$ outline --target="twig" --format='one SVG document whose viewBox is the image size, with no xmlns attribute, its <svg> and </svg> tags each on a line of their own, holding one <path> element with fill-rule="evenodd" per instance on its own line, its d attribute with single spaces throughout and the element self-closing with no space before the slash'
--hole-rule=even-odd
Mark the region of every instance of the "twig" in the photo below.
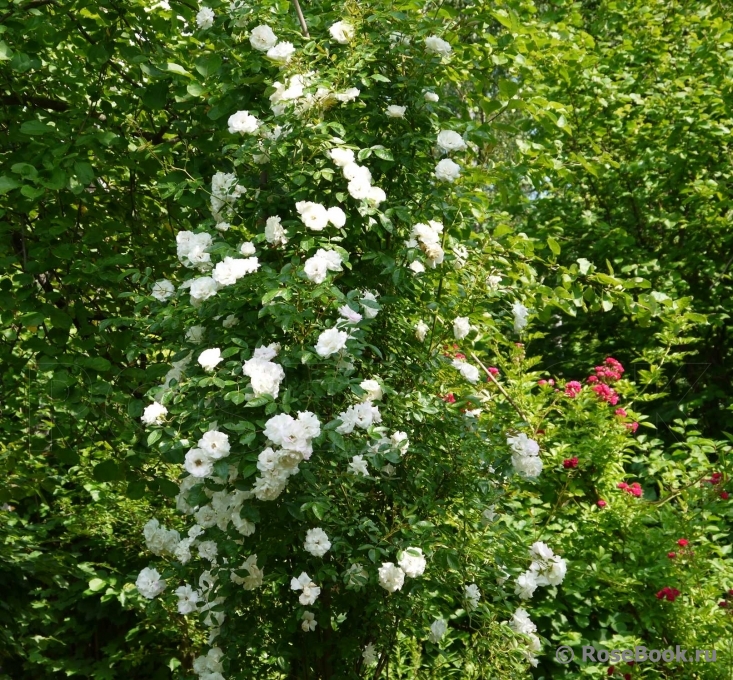
<svg viewBox="0 0 733 680">
<path fill-rule="evenodd" d="M 293 0 L 294 5 L 298 19 L 300 23 L 304 37 L 309 38 L 309 34 L 307 25 L 301 8 L 298 0 Z"/>
<path fill-rule="evenodd" d="M 496 386 L 510 404 L 525 422 L 529 423 L 529 419 L 525 416 L 519 407 L 509 395 L 500 383 L 495 379 L 491 373 L 478 358 L 475 353 L 471 352 L 471 355 L 484 370 L 489 378 Z"/>
</svg>

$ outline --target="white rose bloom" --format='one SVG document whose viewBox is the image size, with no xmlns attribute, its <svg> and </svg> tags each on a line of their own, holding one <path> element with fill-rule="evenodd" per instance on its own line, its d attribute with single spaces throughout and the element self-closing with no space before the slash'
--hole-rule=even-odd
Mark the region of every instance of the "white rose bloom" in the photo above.
<svg viewBox="0 0 733 680">
<path fill-rule="evenodd" d="M 514 316 L 514 329 L 518 334 L 527 324 L 527 318 L 529 311 L 521 302 L 515 302 L 512 308 L 512 312 Z"/>
<path fill-rule="evenodd" d="M 360 386 L 366 393 L 362 398 L 363 401 L 377 401 L 382 399 L 383 395 L 383 391 L 379 381 L 372 379 L 368 379 L 361 382 Z"/>
<path fill-rule="evenodd" d="M 425 266 L 418 260 L 414 260 L 408 267 L 416 274 L 420 274 L 425 272 L 426 270 Z"/>
<path fill-rule="evenodd" d="M 538 586 L 535 573 L 529 570 L 519 576 L 517 579 L 514 592 L 522 599 L 531 599 Z"/>
<path fill-rule="evenodd" d="M 228 124 L 229 133 L 232 134 L 238 133 L 245 134 L 254 134 L 259 129 L 261 122 L 247 111 L 243 110 L 237 112 L 229 117 Z"/>
<path fill-rule="evenodd" d="M 386 194 L 382 188 L 374 186 L 371 186 L 367 193 L 366 200 L 373 205 L 377 206 L 386 200 Z"/>
<path fill-rule="evenodd" d="M 315 614 L 309 611 L 305 611 L 302 616 L 302 620 L 301 627 L 304 632 L 314 631 L 317 625 L 317 621 L 315 619 Z"/>
<path fill-rule="evenodd" d="M 567 564 L 565 560 L 559 556 L 555 555 L 549 562 L 549 568 L 546 572 L 545 575 L 550 585 L 560 585 L 563 581 L 567 572 Z"/>
<path fill-rule="evenodd" d="M 212 246 L 213 242 L 212 236 L 206 232 L 196 233 L 185 231 L 181 231 L 176 235 L 177 249 L 177 255 L 181 263 L 188 268 L 198 268 L 204 270 L 210 268 L 210 255 L 207 251 Z"/>
<path fill-rule="evenodd" d="M 553 550 L 545 543 L 541 541 L 536 541 L 530 548 L 530 556 L 537 559 L 542 560 L 547 560 L 551 559 L 554 555 Z"/>
<path fill-rule="evenodd" d="M 448 42 L 434 35 L 425 39 L 425 43 L 426 51 L 430 53 L 437 54 L 441 56 L 447 56 L 451 54 L 452 48 Z"/>
<path fill-rule="evenodd" d="M 316 557 L 323 557 L 330 548 L 331 544 L 325 531 L 319 528 L 314 528 L 307 531 L 304 547 L 305 550 Z"/>
<path fill-rule="evenodd" d="M 319 284 L 324 282 L 328 271 L 342 271 L 342 260 L 340 255 L 337 251 L 320 249 L 316 253 L 316 254 L 307 260 L 305 264 L 304 270 L 309 280 Z"/>
<path fill-rule="evenodd" d="M 259 262 L 257 257 L 250 257 L 246 259 L 234 258 L 226 256 L 223 261 L 219 262 L 215 267 L 212 273 L 212 277 L 218 286 L 222 287 L 235 284 L 238 279 L 259 269 Z"/>
<path fill-rule="evenodd" d="M 270 27 L 266 25 L 261 25 L 254 28 L 251 32 L 249 40 L 252 47 L 257 50 L 262 52 L 266 52 L 275 46 L 278 42 L 278 38 Z"/>
<path fill-rule="evenodd" d="M 440 618 L 435 620 L 430 627 L 430 633 L 429 638 L 432 643 L 438 643 L 444 636 L 447 631 L 448 625 L 444 619 Z"/>
<path fill-rule="evenodd" d="M 379 655 L 377 653 L 373 644 L 369 643 L 364 649 L 362 656 L 366 665 L 369 666 L 373 665 L 377 663 L 379 659 Z"/>
<path fill-rule="evenodd" d="M 343 434 L 348 434 L 352 432 L 355 427 L 363 429 L 367 429 L 375 423 L 380 423 L 382 418 L 377 406 L 374 406 L 371 401 L 365 401 L 358 404 L 348 407 L 346 411 L 337 416 L 342 420 L 342 425 L 337 427 L 336 431 Z"/>
<path fill-rule="evenodd" d="M 200 557 L 209 561 L 213 563 L 216 561 L 216 557 L 218 553 L 218 548 L 217 544 L 213 541 L 201 541 L 198 546 L 198 552 Z"/>
<path fill-rule="evenodd" d="M 507 443 L 516 454 L 523 456 L 538 456 L 540 448 L 538 443 L 534 440 L 530 438 L 524 433 L 520 433 L 513 437 L 507 437 Z"/>
<path fill-rule="evenodd" d="M 372 176 L 370 171 L 366 166 L 362 166 L 356 163 L 352 162 L 344 165 L 342 168 L 342 172 L 345 179 L 350 180 L 360 179 L 370 184 L 372 180 Z"/>
<path fill-rule="evenodd" d="M 358 177 L 348 182 L 347 189 L 352 197 L 357 200 L 367 200 L 373 187 L 364 177 Z"/>
<path fill-rule="evenodd" d="M 334 93 L 334 97 L 340 102 L 345 103 L 355 100 L 360 94 L 360 89 L 353 87 L 342 92 Z"/>
<path fill-rule="evenodd" d="M 211 348 L 213 349 L 208 349 L 201 353 L 198 358 L 198 363 L 207 371 L 213 371 L 219 363 L 223 360 L 221 356 L 221 352 L 219 348 Z"/>
<path fill-rule="evenodd" d="M 349 467 L 351 472 L 357 475 L 361 475 L 365 477 L 370 476 L 368 470 L 367 461 L 360 455 L 355 455 L 349 463 Z"/>
<path fill-rule="evenodd" d="M 406 110 L 406 106 L 391 105 L 386 108 L 386 113 L 388 117 L 399 118 L 404 118 Z"/>
<path fill-rule="evenodd" d="M 256 249 L 254 244 L 250 242 L 244 242 L 240 247 L 240 253 L 246 257 L 252 256 L 256 254 Z"/>
<path fill-rule="evenodd" d="M 306 606 L 314 604 L 320 594 L 321 590 L 310 578 L 305 572 L 302 572 L 300 576 L 291 580 L 291 589 L 297 591 L 303 591 L 299 597 L 300 604 Z"/>
<path fill-rule="evenodd" d="M 229 455 L 230 451 L 230 445 L 228 435 L 216 430 L 210 430 L 204 434 L 196 445 L 205 452 L 212 459 L 216 460 L 221 459 Z"/>
<path fill-rule="evenodd" d="M 190 550 L 193 543 L 193 539 L 188 538 L 180 541 L 176 547 L 174 551 L 174 557 L 182 564 L 186 564 L 191 558 L 191 552 Z"/>
<path fill-rule="evenodd" d="M 421 548 L 413 547 L 409 547 L 399 555 L 398 563 L 400 567 L 405 573 L 405 575 L 411 578 L 415 578 L 420 576 L 424 573 L 426 566 L 426 561 Z"/>
<path fill-rule="evenodd" d="M 472 384 L 476 384 L 480 378 L 480 372 L 476 367 L 462 360 L 453 360 L 452 365 L 461 373 L 462 377 Z"/>
<path fill-rule="evenodd" d="M 203 6 L 199 11 L 196 17 L 196 21 L 199 29 L 204 30 L 212 27 L 215 19 L 215 14 L 211 8 Z"/>
<path fill-rule="evenodd" d="M 174 591 L 178 598 L 178 612 L 183 615 L 189 614 L 197 610 L 197 603 L 200 598 L 200 593 L 192 588 L 190 585 L 187 584 L 178 588 Z"/>
<path fill-rule="evenodd" d="M 355 155 L 353 150 L 350 149 L 338 148 L 329 149 L 328 154 L 335 165 L 342 168 L 351 164 L 355 164 Z"/>
<path fill-rule="evenodd" d="M 200 277 L 192 280 L 189 290 L 192 304 L 196 305 L 216 295 L 218 290 L 218 286 L 215 280 L 211 277 Z"/>
<path fill-rule="evenodd" d="M 436 165 L 435 172 L 435 176 L 439 181 L 454 182 L 459 176 L 461 171 L 460 166 L 450 159 L 447 158 L 442 160 Z"/>
<path fill-rule="evenodd" d="M 235 314 L 231 314 L 226 317 L 222 323 L 222 326 L 227 329 L 231 329 L 239 323 L 239 319 Z"/>
<path fill-rule="evenodd" d="M 402 431 L 395 431 L 390 437 L 391 442 L 394 447 L 398 449 L 400 455 L 404 455 L 407 451 L 409 447 L 409 442 L 408 437 L 406 433 Z"/>
<path fill-rule="evenodd" d="M 487 287 L 492 290 L 498 289 L 502 281 L 502 277 L 497 275 L 489 275 L 486 280 Z"/>
<path fill-rule="evenodd" d="M 429 92 L 425 92 L 423 96 L 425 101 L 431 103 L 435 103 L 439 101 L 439 97 L 436 93 L 427 91 Z"/>
<path fill-rule="evenodd" d="M 430 327 L 421 320 L 415 325 L 415 333 L 416 337 L 420 342 L 424 342 L 429 331 L 430 331 Z"/>
<path fill-rule="evenodd" d="M 267 241 L 272 244 L 279 245 L 283 245 L 288 242 L 284 229 L 281 224 L 281 218 L 277 216 L 274 216 L 267 219 L 264 234 Z"/>
<path fill-rule="evenodd" d="M 378 570 L 379 584 L 390 593 L 401 589 L 404 583 L 405 573 L 402 568 L 396 566 L 390 562 L 382 564 Z"/>
<path fill-rule="evenodd" d="M 155 568 L 144 568 L 140 573 L 136 581 L 136 587 L 142 596 L 148 599 L 153 599 L 162 593 L 166 587 L 166 582 L 161 577 L 160 573 Z"/>
<path fill-rule="evenodd" d="M 465 586 L 466 608 L 469 611 L 476 609 L 478 607 L 478 603 L 481 597 L 481 592 L 476 583 Z"/>
<path fill-rule="evenodd" d="M 167 408 L 158 402 L 154 402 L 146 407 L 141 418 L 144 425 L 159 425 L 163 423 L 168 412 Z"/>
<path fill-rule="evenodd" d="M 458 317 L 454 319 L 453 326 L 453 331 L 455 339 L 459 341 L 467 337 L 471 330 L 470 322 L 468 317 Z"/>
<path fill-rule="evenodd" d="M 362 320 L 362 315 L 355 311 L 348 305 L 344 305 L 338 309 L 339 313 L 346 321 L 352 323 L 357 323 Z"/>
<path fill-rule="evenodd" d="M 521 607 L 516 609 L 509 623 L 510 628 L 517 633 L 528 635 L 535 633 L 537 629 L 535 624 L 531 620 L 527 611 Z"/>
<path fill-rule="evenodd" d="M 205 333 L 205 327 L 196 325 L 191 327 L 186 331 L 185 335 L 185 339 L 193 344 L 199 344 L 203 341 Z"/>
<path fill-rule="evenodd" d="M 215 228 L 219 231 L 224 232 L 228 231 L 231 227 L 231 224 L 227 222 L 217 222 L 217 224 L 215 224 Z"/>
<path fill-rule="evenodd" d="M 354 27 L 350 24 L 343 21 L 338 21 L 329 28 L 329 32 L 332 38 L 337 42 L 341 44 L 347 44 L 354 37 Z"/>
<path fill-rule="evenodd" d="M 346 348 L 346 343 L 349 338 L 349 334 L 334 327 L 321 333 L 319 337 L 315 348 L 319 356 L 325 358 L 341 351 Z"/>
<path fill-rule="evenodd" d="M 301 201 L 296 203 L 296 208 L 302 221 L 306 227 L 315 231 L 321 231 L 327 227 L 329 220 L 328 210 L 323 205 L 307 201 Z"/>
<path fill-rule="evenodd" d="M 460 134 L 454 131 L 443 130 L 438 134 L 437 141 L 438 147 L 445 152 L 460 151 L 465 150 L 467 147 L 465 142 Z"/>
<path fill-rule="evenodd" d="M 379 309 L 376 303 L 376 296 L 373 292 L 369 291 L 364 291 L 361 300 L 365 318 L 370 319 L 376 317 L 379 311 Z M 363 304 L 364 299 L 368 301 L 375 304 L 375 307 L 368 306 Z"/>
<path fill-rule="evenodd" d="M 257 348 L 252 358 L 244 362 L 243 367 L 243 374 L 251 378 L 251 382 L 255 397 L 266 395 L 276 399 L 279 393 L 279 388 L 280 384 L 285 377 L 284 369 L 279 365 L 269 360 L 276 355 L 272 353 L 258 352 L 258 350 L 267 348 Z"/>
<path fill-rule="evenodd" d="M 291 59 L 295 51 L 295 48 L 293 44 L 289 42 L 281 42 L 271 48 L 266 52 L 267 57 L 279 64 L 287 64 Z"/>
<path fill-rule="evenodd" d="M 175 287 L 168 279 L 163 279 L 154 283 L 151 293 L 152 296 L 161 302 L 164 302 L 170 298 L 175 292 Z"/>
<path fill-rule="evenodd" d="M 212 461 L 208 454 L 197 448 L 192 448 L 187 453 L 185 457 L 184 467 L 193 477 L 202 478 L 209 476 L 213 471 L 213 466 Z"/>
<path fill-rule="evenodd" d="M 336 206 L 337 207 L 332 207 L 327 210 L 328 220 L 334 227 L 340 228 L 344 226 L 346 222 L 346 214 L 341 208 Z"/>
<path fill-rule="evenodd" d="M 539 456 L 523 456 L 513 455 L 511 460 L 516 472 L 525 477 L 531 479 L 538 477 L 541 473 L 543 468 L 543 462 Z"/>
</svg>

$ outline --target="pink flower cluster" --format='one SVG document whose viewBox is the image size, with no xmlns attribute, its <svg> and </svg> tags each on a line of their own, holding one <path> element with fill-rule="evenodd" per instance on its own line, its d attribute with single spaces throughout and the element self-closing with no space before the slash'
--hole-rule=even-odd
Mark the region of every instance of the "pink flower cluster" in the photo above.
<svg viewBox="0 0 733 680">
<path fill-rule="evenodd" d="M 643 495 L 643 491 L 639 483 L 635 482 L 630 485 L 624 482 L 620 482 L 619 482 L 616 487 L 636 497 L 640 497 Z"/>
<path fill-rule="evenodd" d="M 618 404 L 618 394 L 612 388 L 605 384 L 601 383 L 593 385 L 592 389 L 600 399 L 614 405 Z M 589 376 L 592 378 L 595 376 Z"/>
<path fill-rule="evenodd" d="M 569 398 L 574 398 L 581 392 L 582 388 L 582 384 L 577 381 L 568 381 L 565 386 L 565 395 Z"/>
<path fill-rule="evenodd" d="M 619 361 L 611 357 L 605 358 L 604 365 L 594 367 L 595 375 L 588 377 L 588 382 L 594 383 L 599 381 L 604 383 L 613 382 L 620 380 L 625 370 Z"/>
<path fill-rule="evenodd" d="M 678 589 L 666 586 L 655 594 L 658 599 L 665 599 L 670 602 L 674 602 L 677 597 L 681 594 Z"/>
</svg>

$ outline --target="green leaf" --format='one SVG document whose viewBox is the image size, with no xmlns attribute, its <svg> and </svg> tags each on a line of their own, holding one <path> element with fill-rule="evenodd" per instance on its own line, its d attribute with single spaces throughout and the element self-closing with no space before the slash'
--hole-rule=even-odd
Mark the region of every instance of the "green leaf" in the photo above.
<svg viewBox="0 0 733 680">
<path fill-rule="evenodd" d="M 0 41 L 0 60 L 9 60 L 13 57 L 13 52 L 11 48 L 4 41 Z"/>
<path fill-rule="evenodd" d="M 137 480 L 129 483 L 126 492 L 126 496 L 132 500 L 137 500 L 141 499 L 145 496 L 146 486 L 146 482 L 143 480 Z"/>
<path fill-rule="evenodd" d="M 158 483 L 159 487 L 161 493 L 167 497 L 172 498 L 178 495 L 179 491 L 180 491 L 179 486 L 170 480 L 166 479 L 158 479 Z"/>
<path fill-rule="evenodd" d="M 124 479 L 124 475 L 118 464 L 112 460 L 107 460 L 100 463 L 93 468 L 93 478 L 100 482 L 107 482 L 116 481 Z"/>
<path fill-rule="evenodd" d="M 21 133 L 28 135 L 42 135 L 54 130 L 52 126 L 45 124 L 38 120 L 31 120 L 23 123 L 20 129 Z"/>
<path fill-rule="evenodd" d="M 549 236 L 547 239 L 547 243 L 550 249 L 554 255 L 559 255 L 561 251 L 560 245 L 553 237 Z"/>
<path fill-rule="evenodd" d="M 0 195 L 2 195 L 22 185 L 15 180 L 9 177 L 5 176 L 0 176 Z"/>
<path fill-rule="evenodd" d="M 106 583 L 107 582 L 100 578 L 94 578 L 89 581 L 89 589 L 95 592 L 100 590 L 105 587 Z"/>
<path fill-rule="evenodd" d="M 218 71 L 222 64 L 222 58 L 217 54 L 207 54 L 198 58 L 195 63 L 195 68 L 197 72 L 205 78 L 209 77 Z"/>
</svg>

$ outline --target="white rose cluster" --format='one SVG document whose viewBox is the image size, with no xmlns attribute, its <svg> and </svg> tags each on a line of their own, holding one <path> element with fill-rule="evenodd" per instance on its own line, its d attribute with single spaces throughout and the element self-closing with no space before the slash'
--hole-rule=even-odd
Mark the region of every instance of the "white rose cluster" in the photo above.
<svg viewBox="0 0 733 680">
<path fill-rule="evenodd" d="M 338 207 L 334 207 L 327 209 L 323 205 L 308 201 L 301 201 L 296 203 L 296 209 L 298 212 L 301 220 L 306 227 L 314 231 L 321 231 L 327 227 L 329 223 L 335 227 L 340 228 L 344 226 L 346 222 L 346 216 L 343 210 Z"/>
<path fill-rule="evenodd" d="M 278 215 L 267 218 L 264 232 L 265 238 L 268 242 L 274 245 L 285 245 L 288 241 L 281 223 L 281 219 Z"/>
<path fill-rule="evenodd" d="M 452 51 L 451 45 L 446 41 L 437 36 L 433 35 L 425 39 L 425 46 L 427 53 L 436 54 L 442 57 L 446 57 L 450 55 Z"/>
<path fill-rule="evenodd" d="M 158 402 L 154 402 L 146 407 L 141 417 L 141 420 L 144 425 L 162 425 L 168 412 L 167 408 Z"/>
<path fill-rule="evenodd" d="M 154 554 L 160 556 L 169 555 L 173 555 L 180 540 L 180 536 L 179 532 L 173 529 L 169 530 L 162 526 L 157 519 L 153 518 L 146 523 L 143 529 L 143 533 L 147 548 Z"/>
<path fill-rule="evenodd" d="M 218 287 L 233 285 L 241 278 L 258 270 L 260 265 L 257 257 L 239 258 L 233 258 L 227 255 L 221 262 L 217 263 L 212 272 L 212 276 Z"/>
<path fill-rule="evenodd" d="M 353 432 L 355 428 L 367 429 L 375 423 L 381 422 L 382 417 L 377 406 L 373 405 L 371 401 L 367 400 L 358 404 L 350 406 L 344 412 L 340 413 L 338 417 L 343 423 L 336 428 L 336 431 L 342 434 L 349 434 Z"/>
<path fill-rule="evenodd" d="M 264 575 L 264 571 L 257 566 L 257 555 L 253 554 L 246 559 L 238 571 L 246 572 L 247 576 L 242 577 L 234 570 L 230 570 L 230 577 L 232 582 L 238 585 L 242 585 L 245 590 L 253 590 L 262 586 Z"/>
<path fill-rule="evenodd" d="M 515 302 L 512 307 L 512 311 L 514 318 L 514 330 L 518 333 L 522 331 L 527 324 L 528 320 L 527 319 L 529 312 L 528 308 L 519 302 Z"/>
<path fill-rule="evenodd" d="M 197 447 L 189 450 L 185 457 L 184 466 L 187 472 L 194 477 L 203 478 L 210 476 L 213 471 L 213 466 L 214 462 L 228 456 L 230 452 L 230 446 L 227 435 L 216 430 L 213 430 L 205 433 L 198 443 Z"/>
<path fill-rule="evenodd" d="M 318 355 L 325 358 L 342 351 L 346 347 L 346 343 L 350 336 L 347 332 L 339 330 L 335 327 L 325 330 L 320 334 L 317 342 L 315 348 Z"/>
<path fill-rule="evenodd" d="M 316 253 L 305 262 L 304 271 L 309 280 L 317 284 L 323 283 L 329 271 L 335 272 L 342 271 L 342 257 L 337 251 L 333 250 L 318 249 Z"/>
<path fill-rule="evenodd" d="M 256 348 L 252 357 L 243 363 L 243 374 L 251 379 L 251 384 L 255 397 L 270 395 L 274 400 L 278 397 L 280 384 L 285 377 L 284 368 L 272 361 L 278 354 L 280 347 L 278 343 L 271 343 L 270 345 Z"/>
<path fill-rule="evenodd" d="M 435 169 L 435 176 L 438 180 L 450 183 L 454 182 L 460 175 L 461 169 L 459 165 L 449 158 L 445 158 L 438 162 Z"/>
<path fill-rule="evenodd" d="M 468 317 L 456 317 L 453 322 L 453 330 L 454 338 L 459 341 L 462 340 L 468 336 L 471 330 L 470 321 Z"/>
<path fill-rule="evenodd" d="M 354 199 L 364 201 L 369 205 L 377 206 L 386 200 L 386 193 L 380 188 L 372 185 L 372 174 L 367 167 L 359 165 L 355 162 L 355 155 L 352 149 L 337 147 L 330 150 L 328 154 L 336 166 L 341 168 L 344 177 L 348 182 L 347 190 Z"/>
<path fill-rule="evenodd" d="M 298 412 L 297 420 L 288 414 L 280 414 L 272 417 L 265 424 L 264 434 L 278 449 L 268 447 L 259 454 L 257 467 L 261 474 L 255 480 L 253 491 L 258 500 L 270 501 L 275 500 L 287 486 L 289 477 L 299 472 L 299 463 L 310 458 L 312 454 L 312 440 L 320 434 L 321 428 L 319 420 L 312 412 Z"/>
<path fill-rule="evenodd" d="M 177 255 L 180 262 L 188 268 L 196 268 L 203 271 L 211 270 L 211 256 L 208 250 L 212 245 L 213 242 L 210 234 L 204 232 L 200 233 L 195 233 L 188 231 L 179 231 L 176 236 L 177 248 Z"/>
<path fill-rule="evenodd" d="M 378 570 L 379 584 L 386 590 L 391 593 L 401 589 L 404 584 L 405 577 L 415 578 L 423 575 L 426 567 L 426 561 L 423 555 L 422 549 L 415 547 L 409 547 L 399 553 L 398 560 L 398 566 L 391 562 L 383 563 Z"/>
<path fill-rule="evenodd" d="M 444 261 L 444 252 L 441 242 L 443 230 L 443 225 L 440 221 L 430 220 L 427 224 L 423 223 L 419 223 L 413 226 L 411 233 L 411 239 L 405 244 L 409 247 L 414 247 L 419 246 L 425 255 L 430 268 L 434 268 Z"/>
<path fill-rule="evenodd" d="M 536 634 L 537 627 L 531 620 L 527 611 L 522 608 L 517 608 L 508 623 L 509 627 L 516 633 L 524 635 L 528 637 L 529 641 L 528 645 L 529 649 L 525 654 L 530 664 L 535 667 L 538 665 L 538 659 L 533 655 L 541 650 L 541 642 L 539 638 Z"/>
<path fill-rule="evenodd" d="M 515 470 L 521 475 L 531 479 L 539 476 L 543 468 L 543 463 L 539 455 L 539 446 L 537 442 L 529 437 L 523 432 L 513 437 L 507 437 L 507 443 L 511 448 L 513 452 L 512 457 L 512 463 Z"/>
<path fill-rule="evenodd" d="M 454 131 L 445 130 L 441 130 L 437 137 L 437 145 L 440 150 L 445 153 L 449 153 L 455 151 L 464 151 L 467 147 L 465 142 L 460 134 Z"/>
<path fill-rule="evenodd" d="M 539 541 L 533 544 L 530 549 L 531 564 L 529 569 L 518 577 L 515 586 L 515 592 L 521 599 L 530 599 L 538 586 L 560 585 L 564 580 L 567 570 L 567 565 L 564 559 L 554 554 L 551 548 L 543 542 Z"/>
<path fill-rule="evenodd" d="M 215 14 L 213 10 L 206 6 L 202 6 L 196 16 L 197 27 L 201 30 L 207 30 L 213 26 L 215 18 Z"/>
<path fill-rule="evenodd" d="M 467 611 L 475 610 L 478 606 L 481 596 L 481 591 L 475 583 L 473 583 L 465 586 L 464 591 Z"/>
<path fill-rule="evenodd" d="M 329 32 L 334 41 L 340 44 L 348 44 L 353 39 L 355 31 L 354 27 L 346 21 L 338 21 L 329 28 Z"/>
<path fill-rule="evenodd" d="M 166 279 L 162 279 L 155 282 L 152 287 L 151 294 L 153 297 L 161 302 L 167 301 L 175 292 L 175 287 L 172 282 Z"/>
</svg>

